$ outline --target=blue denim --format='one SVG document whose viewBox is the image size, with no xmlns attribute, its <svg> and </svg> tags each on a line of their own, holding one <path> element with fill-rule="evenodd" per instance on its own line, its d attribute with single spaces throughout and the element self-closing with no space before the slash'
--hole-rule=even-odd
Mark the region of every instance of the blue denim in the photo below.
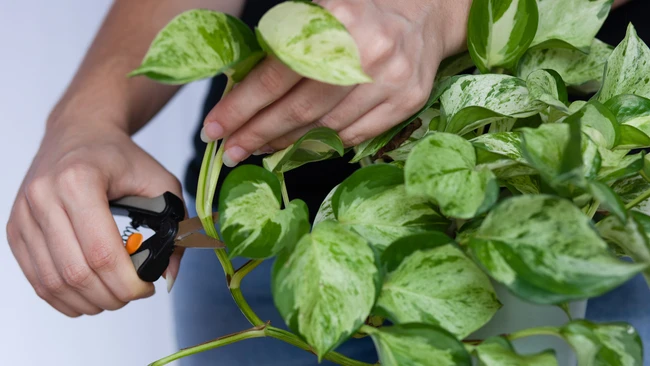
<svg viewBox="0 0 650 366">
<path fill-rule="evenodd" d="M 233 301 L 227 288 L 223 272 L 213 251 L 202 249 L 188 249 L 185 253 L 172 293 L 173 305 L 177 342 L 179 348 L 189 347 L 218 337 L 250 328 L 249 324 Z M 180 366 L 232 365 L 243 366 L 314 366 L 319 365 L 314 355 L 278 340 L 267 338 L 258 338 L 243 341 L 182 359 Z M 600 297 L 592 299 L 588 302 L 586 318 L 595 322 L 623 321 L 632 324 L 640 334 L 644 343 L 645 365 L 650 365 L 650 290 L 640 274 L 618 288 Z M 271 292 L 270 279 L 273 260 L 267 260 L 244 279 L 242 286 L 242 292 L 252 308 L 262 320 L 270 320 L 274 326 L 287 329 L 280 315 L 274 306 Z M 378 360 L 372 341 L 368 338 L 350 340 L 336 350 L 356 360 L 373 363 Z M 196 216 L 193 199 L 186 199 L 190 217 Z M 236 268 L 246 262 L 238 257 L 233 261 Z M 334 365 L 324 360 L 320 365 Z"/>
<path fill-rule="evenodd" d="M 178 347 L 183 348 L 196 345 L 218 337 L 250 328 L 251 326 L 235 304 L 226 285 L 223 271 L 213 251 L 204 249 L 187 249 L 184 255 L 179 273 L 171 293 L 173 302 L 174 317 Z M 231 365 L 244 366 L 302 366 L 319 365 L 315 355 L 278 340 L 269 338 L 256 338 L 246 340 L 185 358 L 180 361 L 181 366 Z M 273 303 L 270 282 L 271 271 L 273 260 L 267 260 L 243 279 L 242 291 L 250 306 L 263 321 L 270 320 L 272 325 L 280 328 L 288 329 Z M 352 339 L 335 350 L 357 360 L 373 363 L 378 360 L 371 339 L 367 337 L 362 339 Z M 196 217 L 194 200 L 186 199 L 190 217 Z M 243 258 L 236 258 L 233 262 L 236 269 L 245 262 Z M 320 365 L 335 365 L 330 362 L 324 361 Z"/>
</svg>

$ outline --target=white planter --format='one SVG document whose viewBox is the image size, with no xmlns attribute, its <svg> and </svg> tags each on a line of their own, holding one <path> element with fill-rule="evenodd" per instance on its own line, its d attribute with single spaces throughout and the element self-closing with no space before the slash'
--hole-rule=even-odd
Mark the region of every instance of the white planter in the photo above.
<svg viewBox="0 0 650 366">
<path fill-rule="evenodd" d="M 495 315 L 488 324 L 466 338 L 469 339 L 485 339 L 492 336 L 511 333 L 519 330 L 543 326 L 557 326 L 565 324 L 569 321 L 563 310 L 556 306 L 545 306 L 528 303 L 513 295 L 502 285 L 495 283 L 494 285 L 497 295 L 503 306 Z M 550 348 L 555 349 L 559 366 L 572 366 L 576 364 L 575 357 L 572 350 L 562 339 L 551 336 L 535 336 L 517 340 L 512 342 L 519 354 L 537 353 Z M 569 304 L 570 311 L 574 319 L 585 318 L 587 301 L 580 301 Z"/>
</svg>

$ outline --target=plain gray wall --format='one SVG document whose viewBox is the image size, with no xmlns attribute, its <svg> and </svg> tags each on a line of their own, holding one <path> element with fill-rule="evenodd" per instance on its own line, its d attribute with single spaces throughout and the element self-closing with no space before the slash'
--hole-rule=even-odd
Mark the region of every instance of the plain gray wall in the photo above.
<svg viewBox="0 0 650 366">
<path fill-rule="evenodd" d="M 47 115 L 71 79 L 111 2 L 107 0 L 1 0 L 0 5 L 0 63 L 0 117 L 3 128 L 0 134 L 0 157 L 3 172 L 0 176 L 0 220 L 4 228 L 18 187 L 38 147 Z M 135 302 L 116 312 L 105 312 L 97 316 L 71 319 L 61 315 L 36 296 L 17 265 L 7 245 L 3 229 L 0 244 L 0 365 L 24 366 L 45 365 L 88 366 L 144 365 L 175 351 L 169 295 L 163 278 L 156 285 L 157 293 L 151 298 Z M 136 135 L 135 140 L 180 179 L 191 152 L 191 133 L 195 126 L 207 84 L 203 81 L 184 88 L 152 123 Z"/>
</svg>

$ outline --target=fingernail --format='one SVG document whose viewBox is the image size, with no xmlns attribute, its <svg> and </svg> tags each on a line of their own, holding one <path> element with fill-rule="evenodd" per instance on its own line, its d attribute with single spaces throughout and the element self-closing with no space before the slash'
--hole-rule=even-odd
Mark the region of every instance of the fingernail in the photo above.
<svg viewBox="0 0 650 366">
<path fill-rule="evenodd" d="M 223 162 L 226 166 L 231 168 L 235 166 L 244 159 L 248 156 L 248 153 L 239 146 L 233 146 L 225 151 L 223 158 Z"/>
<path fill-rule="evenodd" d="M 201 140 L 205 143 L 209 143 L 214 141 L 214 140 L 209 138 L 206 133 L 205 130 L 205 126 L 201 129 L 200 136 Z"/>
<path fill-rule="evenodd" d="M 168 274 L 166 278 L 167 282 L 167 289 L 168 293 L 170 293 L 173 286 L 175 282 L 175 278 L 173 275 L 169 274 Z"/>
<path fill-rule="evenodd" d="M 264 154 L 269 154 L 274 152 L 274 149 L 269 146 L 270 145 L 266 145 L 256 151 L 252 154 L 256 156 Z"/>
<path fill-rule="evenodd" d="M 223 128 L 219 123 L 215 122 L 208 122 L 204 127 L 205 132 L 208 137 L 213 140 L 216 140 L 222 138 L 224 133 L 224 129 Z"/>
</svg>

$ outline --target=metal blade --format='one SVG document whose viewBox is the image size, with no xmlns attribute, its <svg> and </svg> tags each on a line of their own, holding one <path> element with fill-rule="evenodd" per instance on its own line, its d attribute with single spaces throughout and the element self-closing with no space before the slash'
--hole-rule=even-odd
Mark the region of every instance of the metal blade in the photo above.
<svg viewBox="0 0 650 366">
<path fill-rule="evenodd" d="M 186 237 L 203 229 L 203 227 L 199 217 L 193 217 L 195 218 L 188 219 L 180 222 L 178 232 L 176 239 L 178 241 L 182 240 Z M 213 212 L 213 222 L 217 222 L 219 217 L 218 212 Z"/>
<path fill-rule="evenodd" d="M 192 248 L 215 249 L 222 249 L 226 248 L 225 244 L 221 241 L 200 233 L 191 233 L 185 237 L 181 240 L 176 241 L 176 246 L 187 248 Z"/>
</svg>

